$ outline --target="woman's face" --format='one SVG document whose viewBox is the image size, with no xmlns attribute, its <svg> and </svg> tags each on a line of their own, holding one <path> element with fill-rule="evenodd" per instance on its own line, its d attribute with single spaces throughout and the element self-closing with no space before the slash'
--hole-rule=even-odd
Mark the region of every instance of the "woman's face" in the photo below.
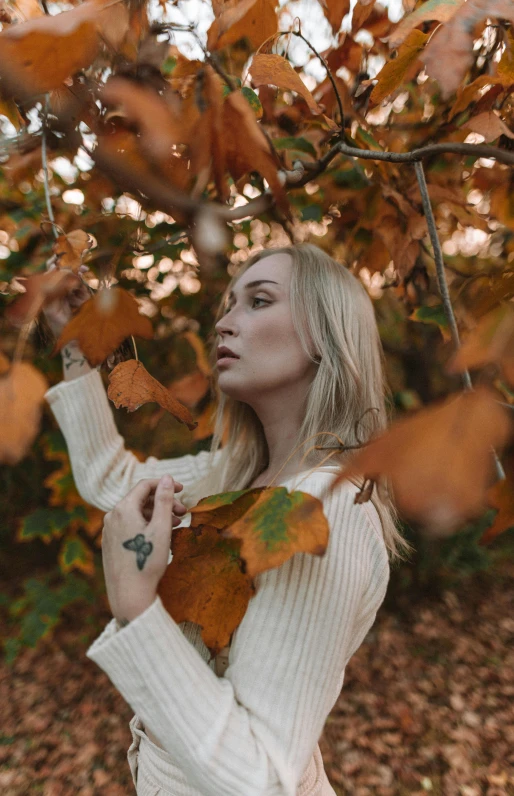
<svg viewBox="0 0 514 796">
<path fill-rule="evenodd" d="M 218 382 L 221 390 L 229 396 L 258 408 L 263 401 L 271 397 L 286 401 L 289 397 L 306 395 L 317 368 L 304 351 L 293 325 L 290 306 L 290 285 L 292 273 L 292 260 L 288 254 L 282 253 L 268 256 L 249 267 L 241 276 L 235 284 L 224 315 L 217 323 L 215 329 L 219 336 L 218 346 L 227 346 L 238 358 L 218 358 Z"/>
</svg>

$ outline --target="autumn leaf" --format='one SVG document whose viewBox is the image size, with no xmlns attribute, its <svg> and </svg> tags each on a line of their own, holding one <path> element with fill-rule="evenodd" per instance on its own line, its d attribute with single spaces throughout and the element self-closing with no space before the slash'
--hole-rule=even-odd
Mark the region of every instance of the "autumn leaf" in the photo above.
<svg viewBox="0 0 514 796">
<path fill-rule="evenodd" d="M 275 9 L 276 5 L 275 0 L 239 0 L 239 2 L 226 2 L 219 6 L 219 12 L 216 16 L 207 34 L 207 46 L 210 51 L 221 49 L 246 37 L 254 49 L 258 48 L 268 39 L 278 31 L 278 21 Z"/>
<path fill-rule="evenodd" d="M 95 571 L 93 551 L 85 541 L 76 534 L 70 534 L 63 540 L 58 557 L 58 561 L 60 569 L 63 574 L 67 574 L 71 571 L 76 569 L 81 571 L 85 574 L 91 576 Z"/>
<path fill-rule="evenodd" d="M 511 303 L 503 302 L 500 306 L 483 316 L 477 326 L 467 337 L 459 349 L 448 363 L 446 369 L 448 373 L 457 373 L 467 369 L 472 369 L 492 363 L 498 364 L 501 368 L 506 380 L 510 385 L 514 386 L 514 309 Z"/>
<path fill-rule="evenodd" d="M 297 491 L 289 493 L 284 486 L 263 490 L 259 488 L 212 496 L 204 499 L 195 507 L 191 509 L 191 527 L 205 524 L 217 527 L 226 537 L 242 540 L 241 557 L 245 562 L 247 572 L 253 577 L 269 568 L 278 567 L 296 552 L 306 552 L 322 556 L 328 542 L 329 527 L 323 513 L 322 502 L 310 495 Z"/>
<path fill-rule="evenodd" d="M 427 0 L 412 13 L 402 19 L 387 39 L 390 47 L 396 49 L 406 38 L 412 30 L 424 22 L 429 21 L 448 22 L 466 0 Z"/>
<path fill-rule="evenodd" d="M 0 82 L 4 93 L 21 97 L 38 95 L 60 86 L 64 80 L 90 65 L 97 55 L 103 40 L 115 49 L 119 46 L 127 30 L 129 19 L 127 10 L 123 5 L 107 3 L 103 0 L 89 0 L 72 9 L 55 15 L 44 15 L 10 27 L 0 33 Z"/>
<path fill-rule="evenodd" d="M 68 269 L 76 273 L 82 263 L 84 253 L 92 247 L 93 241 L 92 237 L 85 231 L 78 229 L 69 233 L 58 236 L 53 246 L 53 250 L 57 257 L 57 264 L 59 268 Z"/>
<path fill-rule="evenodd" d="M 480 387 L 475 390 L 459 394 L 399 420 L 385 433 L 362 448 L 334 482 L 333 488 L 344 478 L 361 475 L 368 479 L 387 479 L 391 485 L 395 502 L 399 510 L 408 518 L 420 523 L 426 531 L 436 535 L 447 535 L 484 510 L 486 502 L 486 492 L 493 478 L 493 466 L 492 447 L 499 453 L 512 434 L 511 419 L 488 388 Z"/>
<path fill-rule="evenodd" d="M 278 164 L 276 158 L 249 105 L 240 91 L 233 91 L 225 100 L 223 108 L 223 127 L 225 135 L 226 159 L 228 169 L 235 181 L 243 176 L 257 170 L 267 180 L 274 195 L 278 206 L 286 216 L 290 217 L 289 204 L 286 193 L 278 176 Z"/>
<path fill-rule="evenodd" d="M 157 589 L 164 605 L 176 622 L 193 621 L 202 627 L 202 638 L 214 656 L 229 643 L 232 633 L 240 623 L 255 592 L 254 577 L 268 569 L 280 566 L 297 551 L 323 556 L 328 543 L 329 529 L 320 500 L 306 493 L 298 492 L 289 493 L 285 487 L 248 489 L 208 496 L 191 509 L 191 527 L 174 529 L 172 536 L 172 561 Z"/>
<path fill-rule="evenodd" d="M 79 287 L 82 283 L 78 276 L 68 271 L 58 269 L 40 274 L 36 274 L 25 277 L 21 276 L 17 277 L 17 281 L 24 290 L 6 309 L 5 316 L 9 322 L 18 327 L 30 322 L 39 314 L 45 305 L 68 294 L 72 290 Z"/>
<path fill-rule="evenodd" d="M 488 528 L 479 541 L 479 545 L 485 545 L 507 530 L 514 527 L 514 481 L 512 470 L 508 469 L 506 478 L 498 480 L 488 491 L 487 495 L 488 503 L 491 507 L 497 509 L 498 511 L 492 525 Z"/>
<path fill-rule="evenodd" d="M 92 366 L 100 365 L 128 336 L 138 336 L 150 340 L 153 336 L 152 325 L 148 318 L 140 314 L 137 301 L 127 292 L 121 288 L 103 289 L 81 306 L 78 312 L 64 328 L 55 346 L 55 351 L 60 351 L 64 345 L 72 340 L 77 340 L 82 351 Z"/>
<path fill-rule="evenodd" d="M 413 311 L 409 317 L 410 320 L 416 321 L 424 323 L 428 323 L 436 325 L 440 330 L 444 340 L 449 342 L 451 339 L 451 334 L 448 321 L 442 304 L 438 304 L 434 306 L 428 306 L 424 305 Z"/>
<path fill-rule="evenodd" d="M 35 368 L 30 364 L 24 362 L 12 364 L 8 369 L 8 361 L 4 355 L 0 353 L 0 464 L 17 464 L 27 453 L 38 432 L 44 396 L 49 386 L 45 377 Z"/>
<path fill-rule="evenodd" d="M 378 103 L 382 102 L 386 97 L 402 84 L 410 67 L 418 61 L 420 53 L 428 40 L 429 36 L 417 30 L 413 30 L 399 49 L 396 58 L 390 61 L 387 61 L 381 70 L 376 76 L 378 81 L 371 93 L 370 98 L 373 102 Z"/>
<path fill-rule="evenodd" d="M 132 359 L 120 363 L 109 374 L 109 386 L 107 394 L 118 409 L 121 405 L 130 411 L 134 411 L 144 404 L 151 402 L 156 402 L 182 423 L 186 424 L 191 431 L 197 425 L 188 409 L 172 396 L 171 392 L 150 375 L 141 362 Z"/>
<path fill-rule="evenodd" d="M 372 13 L 375 0 L 357 0 L 357 1 L 353 9 L 352 22 L 352 34 L 357 33 L 363 26 Z"/>
<path fill-rule="evenodd" d="M 312 113 L 318 114 L 322 113 L 322 110 L 317 103 L 309 90 L 287 60 L 280 55 L 272 54 L 259 54 L 255 55 L 250 68 L 253 83 L 256 87 L 270 84 L 274 85 L 283 90 L 291 90 L 303 97 Z"/>
<path fill-rule="evenodd" d="M 483 136 L 486 143 L 489 143 L 504 135 L 514 140 L 514 134 L 505 123 L 497 114 L 495 111 L 487 111 L 471 118 L 461 126 Z"/>
<path fill-rule="evenodd" d="M 499 78 L 489 75 L 481 75 L 471 83 L 459 88 L 457 92 L 455 101 L 450 111 L 449 118 L 450 120 L 457 114 L 467 109 L 470 104 L 481 96 L 482 92 L 485 87 L 499 82 Z"/>
<path fill-rule="evenodd" d="M 333 34 L 337 34 L 340 30 L 343 18 L 349 13 L 351 4 L 350 0 L 320 0 L 324 14 L 331 26 Z"/>
<path fill-rule="evenodd" d="M 443 99 L 448 98 L 459 86 L 473 60 L 473 36 L 476 26 L 484 22 L 488 18 L 504 19 L 514 24 L 514 3 L 510 0 L 469 0 L 460 6 L 443 27 L 435 33 L 425 50 L 422 57 L 427 74 L 438 81 Z"/>
<path fill-rule="evenodd" d="M 505 87 L 510 87 L 514 82 L 514 34 L 511 26 L 505 33 L 504 42 L 505 40 L 505 49 L 497 66 L 497 74 L 498 78 Z"/>
<path fill-rule="evenodd" d="M 213 656 L 219 653 L 229 642 L 232 634 L 244 617 L 249 601 L 256 591 L 250 576 L 242 573 L 239 555 L 240 541 L 222 538 L 218 530 L 205 525 L 197 536 L 190 528 L 175 528 L 172 535 L 172 560 L 158 586 L 157 591 L 166 609 L 176 622 L 191 621 L 201 626 L 203 640 Z"/>
</svg>

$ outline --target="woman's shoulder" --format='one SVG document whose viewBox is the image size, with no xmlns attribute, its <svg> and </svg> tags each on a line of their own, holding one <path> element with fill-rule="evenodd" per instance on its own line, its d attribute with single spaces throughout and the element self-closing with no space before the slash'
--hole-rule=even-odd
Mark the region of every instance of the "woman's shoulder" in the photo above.
<svg viewBox="0 0 514 796">
<path fill-rule="evenodd" d="M 295 491 L 304 491 L 316 497 L 323 503 L 324 513 L 331 522 L 348 524 L 359 520 L 371 529 L 376 541 L 382 546 L 384 542 L 382 524 L 378 511 L 371 500 L 361 503 L 356 501 L 361 485 L 345 478 L 336 484 L 337 476 L 341 471 L 340 467 L 333 466 L 315 468 L 309 475 L 297 477 L 291 481 L 290 488 Z"/>
</svg>

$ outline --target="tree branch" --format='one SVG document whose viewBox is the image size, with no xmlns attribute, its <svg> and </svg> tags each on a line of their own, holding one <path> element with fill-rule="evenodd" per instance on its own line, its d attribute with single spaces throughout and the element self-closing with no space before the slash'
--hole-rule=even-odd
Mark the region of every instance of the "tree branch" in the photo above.
<svg viewBox="0 0 514 796">
<path fill-rule="evenodd" d="M 444 268 L 444 260 L 441 245 L 438 237 L 435 220 L 431 205 L 422 162 L 418 159 L 414 164 L 417 179 L 420 190 L 424 212 L 426 218 L 434 255 L 438 285 L 446 318 L 450 327 L 451 335 L 455 351 L 461 347 L 457 324 L 453 310 Z M 505 479 L 505 473 L 499 458 L 493 449 L 497 474 L 499 480 Z M 472 380 L 467 369 L 462 372 L 462 380 L 466 390 L 473 390 Z"/>
</svg>

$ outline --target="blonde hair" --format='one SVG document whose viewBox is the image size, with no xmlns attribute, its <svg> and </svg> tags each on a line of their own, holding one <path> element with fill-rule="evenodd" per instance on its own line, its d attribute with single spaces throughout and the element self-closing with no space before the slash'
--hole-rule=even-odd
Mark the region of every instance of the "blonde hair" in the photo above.
<svg viewBox="0 0 514 796">
<path fill-rule="evenodd" d="M 353 452 L 317 450 L 314 446 L 337 447 L 338 441 L 346 446 L 360 445 L 387 427 L 388 419 L 385 397 L 388 393 L 383 364 L 384 357 L 372 303 L 363 285 L 349 270 L 312 243 L 264 250 L 247 260 L 230 281 L 222 298 L 215 323 L 222 317 L 229 293 L 240 276 L 257 261 L 275 254 L 289 254 L 293 265 L 290 289 L 290 304 L 293 323 L 305 352 L 318 367 L 307 397 L 304 419 L 293 446 L 302 452 L 307 467 L 321 466 L 328 458 L 333 465 L 345 463 Z M 268 465 L 268 451 L 261 422 L 252 407 L 222 393 L 214 376 L 213 389 L 216 400 L 211 457 L 220 449 L 215 466 L 210 467 L 208 473 L 188 490 L 188 503 L 210 494 L 247 488 Z M 397 516 L 393 503 L 386 494 L 377 495 L 374 488 L 373 504 L 379 515 L 390 560 L 404 559 L 403 553 L 413 549 L 396 528 Z M 214 374 L 217 342 L 215 336 L 210 355 Z"/>
</svg>

